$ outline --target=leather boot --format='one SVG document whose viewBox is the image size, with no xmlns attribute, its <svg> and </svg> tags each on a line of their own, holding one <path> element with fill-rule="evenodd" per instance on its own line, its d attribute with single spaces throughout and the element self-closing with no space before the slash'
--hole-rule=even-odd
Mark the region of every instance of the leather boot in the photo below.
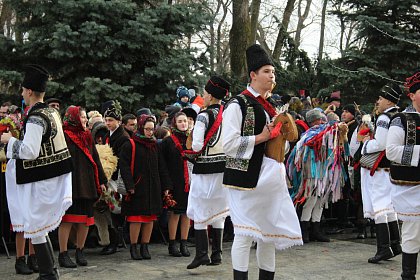
<svg viewBox="0 0 420 280">
<path fill-rule="evenodd" d="M 16 274 L 27 275 L 29 275 L 33 273 L 34 271 L 27 265 L 25 256 L 20 256 L 22 257 L 16 258 L 15 266 Z M 29 263 L 29 259 L 28 257 L 28 261 Z"/>
<path fill-rule="evenodd" d="M 208 239 L 207 230 L 195 230 L 196 255 L 195 256 L 193 260 L 187 267 L 187 269 L 193 269 L 198 267 L 202 265 L 207 265 L 211 262 L 208 256 Z"/>
<path fill-rule="evenodd" d="M 109 234 L 110 244 L 103 248 L 103 249 L 100 254 L 103 255 L 109 255 L 113 254 L 117 252 L 118 242 L 118 236 L 119 236 L 117 231 L 115 228 L 109 227 L 108 230 L 109 230 Z"/>
<path fill-rule="evenodd" d="M 310 242 L 309 235 L 309 221 L 300 221 L 301 232 L 302 234 L 302 239 L 304 243 L 308 243 Z"/>
<path fill-rule="evenodd" d="M 208 265 L 217 265 L 221 264 L 222 260 L 222 251 L 223 233 L 223 229 L 213 228 L 212 231 L 212 253 L 210 258 L 212 262 Z"/>
<path fill-rule="evenodd" d="M 248 271 L 244 272 L 240 271 L 234 269 L 233 272 L 234 280 L 248 280 Z"/>
<path fill-rule="evenodd" d="M 362 224 L 359 224 L 358 227 L 358 232 L 357 239 L 366 239 L 367 237 L 367 235 L 366 226 Z"/>
<path fill-rule="evenodd" d="M 393 253 L 390 246 L 390 237 L 389 233 L 388 224 L 386 223 L 375 224 L 376 233 L 377 247 L 377 251 L 374 257 L 368 259 L 369 264 L 370 263 L 377 263 L 382 260 L 386 260 L 391 258 L 393 257 Z"/>
<path fill-rule="evenodd" d="M 38 261 L 39 271 L 39 278 L 37 279 L 44 280 L 58 280 L 58 277 L 54 270 L 54 266 L 53 259 L 50 252 L 49 246 L 46 241 L 46 243 L 38 244 L 34 244 L 35 253 Z"/>
<path fill-rule="evenodd" d="M 311 224 L 312 236 L 313 240 L 321 242 L 330 242 L 330 239 L 324 235 L 322 233 L 320 229 L 320 222 L 314 222 L 312 223 Z"/>
<path fill-rule="evenodd" d="M 168 251 L 169 251 L 169 255 L 176 257 L 181 257 L 182 255 L 180 251 L 179 250 L 176 245 L 176 241 L 174 240 L 169 240 Z"/>
<path fill-rule="evenodd" d="M 60 267 L 71 268 L 76 268 L 77 266 L 71 259 L 68 254 L 68 251 L 66 251 L 59 253 L 58 261 L 60 266 Z"/>
<path fill-rule="evenodd" d="M 39 272 L 39 269 L 37 259 L 34 253 L 33 255 L 29 255 L 27 260 L 27 264 L 29 268 L 33 270 L 35 272 Z"/>
<path fill-rule="evenodd" d="M 400 231 L 398 221 L 396 221 L 388 223 L 388 225 L 390 236 L 390 242 L 392 251 L 394 256 L 400 255 L 402 252 L 402 250 L 400 238 Z"/>
<path fill-rule="evenodd" d="M 402 275 L 401 273 L 402 280 L 414 280 L 416 279 L 415 274 L 416 276 L 417 261 L 418 253 L 412 254 L 404 253 L 403 251 L 402 256 Z"/>
<path fill-rule="evenodd" d="M 259 269 L 259 280 L 273 280 L 274 278 L 274 276 L 275 272 L 272 272 L 261 269 Z"/>
<path fill-rule="evenodd" d="M 140 245 L 140 253 L 143 259 L 147 259 L 147 260 L 151 259 L 151 256 L 148 249 L 148 243 L 144 243 Z"/>
<path fill-rule="evenodd" d="M 181 240 L 180 243 L 180 251 L 182 255 L 182 256 L 187 257 L 189 257 L 191 255 L 188 249 L 187 244 L 187 240 Z"/>
<path fill-rule="evenodd" d="M 130 247 L 130 251 L 131 259 L 136 260 L 142 260 L 142 256 L 141 256 L 139 251 L 138 244 L 131 244 Z"/>
<path fill-rule="evenodd" d="M 83 248 L 79 249 L 81 248 L 76 248 L 75 259 L 76 257 L 76 263 L 81 266 L 87 266 L 88 263 L 86 259 L 85 255 L 83 251 Z"/>
</svg>

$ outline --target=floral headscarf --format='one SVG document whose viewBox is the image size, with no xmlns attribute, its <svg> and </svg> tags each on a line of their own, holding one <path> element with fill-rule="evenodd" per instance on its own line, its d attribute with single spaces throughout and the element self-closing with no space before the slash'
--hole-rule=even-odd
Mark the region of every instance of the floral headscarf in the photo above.
<svg viewBox="0 0 420 280">
<path fill-rule="evenodd" d="M 64 117 L 63 122 L 63 127 L 64 131 L 70 131 L 81 140 L 83 144 L 90 147 L 92 145 L 93 141 L 90 133 L 87 129 L 83 128 L 80 117 L 80 113 L 82 110 L 80 106 L 70 106 L 67 110 Z"/>
</svg>

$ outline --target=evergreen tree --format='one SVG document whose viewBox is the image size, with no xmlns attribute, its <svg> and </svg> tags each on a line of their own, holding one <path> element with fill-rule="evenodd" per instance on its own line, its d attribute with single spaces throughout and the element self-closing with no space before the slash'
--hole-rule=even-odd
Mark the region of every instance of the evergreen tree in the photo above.
<svg viewBox="0 0 420 280">
<path fill-rule="evenodd" d="M 381 87 L 392 80 L 402 83 L 420 64 L 418 60 L 420 53 L 420 23 L 416 6 L 419 2 L 415 0 L 398 1 L 394 0 L 348 0 L 344 2 L 349 9 L 343 13 L 345 20 L 358 21 L 357 38 L 361 43 L 361 48 L 352 48 L 341 58 L 334 61 L 327 59 L 323 61 L 320 66 L 322 70 L 321 87 L 325 87 L 323 93 L 327 94 L 334 89 L 341 89 L 343 98 L 348 101 L 355 100 L 360 104 L 372 102 L 378 97 Z"/>
<path fill-rule="evenodd" d="M 114 0 L 110 1 L 100 0 L 74 0 L 34 1 L 10 0 L 12 6 L 18 15 L 25 19 L 20 27 L 23 32 L 25 40 L 21 43 L 8 41 L 4 37 L 0 37 L 0 56 L 11 58 L 1 62 L 2 68 L 8 71 L 0 71 L 0 79 L 7 80 L 7 73 L 14 76 L 11 82 L 17 82 L 19 75 L 12 71 L 22 71 L 25 63 L 38 63 L 44 65 L 51 72 L 52 76 L 47 95 L 62 98 L 66 104 L 76 104 L 98 109 L 102 102 L 111 99 L 119 99 L 125 109 L 133 111 L 142 106 L 153 106 L 162 105 L 174 100 L 176 87 L 182 84 L 195 84 L 197 79 L 196 69 L 201 68 L 193 54 L 196 50 L 184 46 L 183 42 L 193 34 L 201 30 L 206 22 L 207 16 L 201 4 L 180 4 L 168 5 L 156 3 L 152 5 L 150 1 Z"/>
</svg>

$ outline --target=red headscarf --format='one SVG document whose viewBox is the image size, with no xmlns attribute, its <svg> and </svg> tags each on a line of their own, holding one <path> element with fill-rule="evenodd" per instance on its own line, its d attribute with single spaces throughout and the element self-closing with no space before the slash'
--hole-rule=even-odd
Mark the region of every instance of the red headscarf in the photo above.
<svg viewBox="0 0 420 280">
<path fill-rule="evenodd" d="M 132 139 L 135 141 L 140 143 L 144 145 L 148 148 L 153 150 L 157 150 L 157 146 L 156 141 L 154 137 L 150 138 L 145 137 L 144 131 L 144 127 L 147 122 L 153 122 L 155 125 L 155 121 L 153 117 L 149 115 L 143 114 L 137 118 L 137 131 L 133 134 Z"/>
<path fill-rule="evenodd" d="M 81 107 L 79 106 L 70 106 L 67 110 L 64 117 L 63 122 L 63 127 L 64 131 L 71 131 L 79 140 L 80 141 L 87 147 L 91 147 L 93 143 L 92 137 L 91 134 L 87 128 L 83 128 L 80 117 Z"/>
</svg>

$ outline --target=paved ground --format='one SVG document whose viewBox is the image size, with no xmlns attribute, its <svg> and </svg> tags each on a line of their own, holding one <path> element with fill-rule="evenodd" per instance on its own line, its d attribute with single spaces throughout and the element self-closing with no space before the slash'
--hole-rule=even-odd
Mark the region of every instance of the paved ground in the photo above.
<svg viewBox="0 0 420 280">
<path fill-rule="evenodd" d="M 401 256 L 377 265 L 368 263 L 367 260 L 375 251 L 374 239 L 359 240 L 353 239 L 354 235 L 347 235 L 334 235 L 331 243 L 310 243 L 304 246 L 291 248 L 277 253 L 276 260 L 276 272 L 275 279 L 299 280 L 304 279 L 322 280 L 323 279 L 351 280 L 399 279 L 401 264 Z M 187 270 L 186 265 L 194 258 L 176 258 L 168 256 L 166 246 L 162 244 L 154 244 L 150 245 L 151 260 L 134 261 L 130 259 L 129 250 L 122 248 L 116 254 L 109 256 L 103 256 L 99 255 L 100 248 L 94 249 L 86 249 L 89 266 L 72 269 L 60 269 L 61 279 L 116 279 L 120 280 L 127 279 L 193 279 L 197 280 L 208 279 L 232 279 L 232 272 L 230 254 L 231 242 L 224 242 L 224 262 L 221 266 L 203 267 L 193 270 Z M 25 276 L 17 276 L 14 272 L 14 258 L 9 259 L 4 255 L 0 255 L 0 279 L 35 279 L 37 275 Z M 258 271 L 256 263 L 255 250 L 252 249 L 250 258 L 249 279 L 258 279 Z M 74 258 L 74 250 L 69 253 Z M 193 254 L 195 248 L 189 248 Z M 418 265 L 420 271 L 420 261 Z"/>
</svg>

